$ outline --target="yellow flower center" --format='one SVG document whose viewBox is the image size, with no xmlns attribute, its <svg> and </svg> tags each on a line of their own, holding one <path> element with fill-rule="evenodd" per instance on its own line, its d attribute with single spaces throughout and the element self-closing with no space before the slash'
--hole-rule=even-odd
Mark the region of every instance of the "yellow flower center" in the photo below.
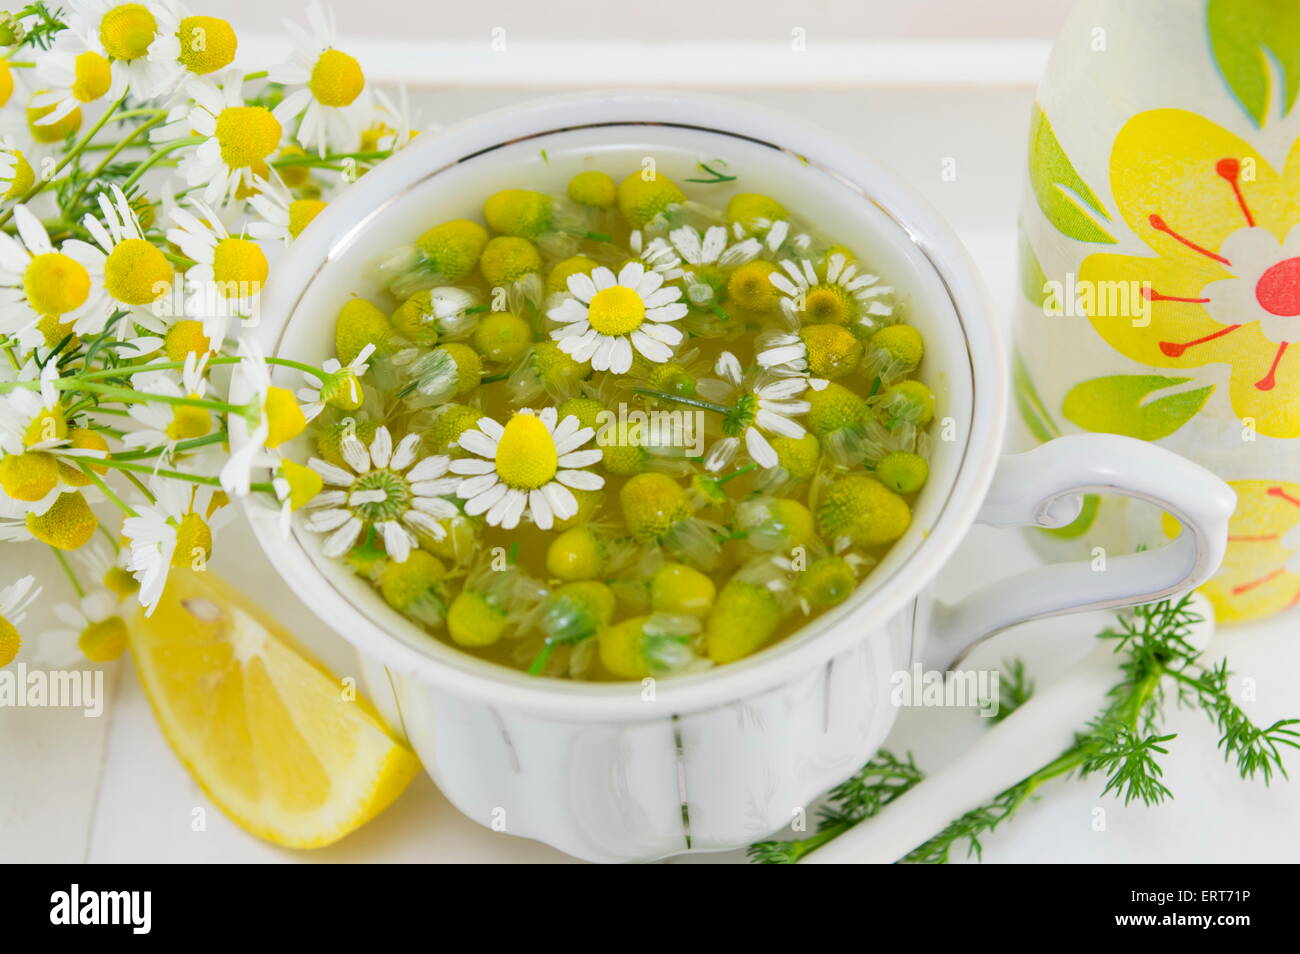
<svg viewBox="0 0 1300 954">
<path fill-rule="evenodd" d="M 29 264 L 24 274 L 24 290 L 29 304 L 38 315 L 61 315 L 79 308 L 88 298 L 91 284 L 90 277 L 85 267 L 68 256 L 61 253 L 50 252 L 35 256 Z"/>
<path fill-rule="evenodd" d="M 360 94 L 364 87 L 364 76 L 360 66 L 355 58 L 339 50 L 329 49 L 322 53 L 313 67 L 308 86 L 317 101 L 326 107 L 344 107 L 350 105 Z"/>
<path fill-rule="evenodd" d="M 298 189 L 306 185 L 310 178 L 310 166 L 303 164 L 288 164 L 277 167 L 280 176 L 286 186 L 291 189 Z M 278 154 L 280 158 L 306 157 L 305 151 L 295 145 L 287 145 L 280 150 Z M 363 144 L 361 151 L 372 151 Z"/>
<path fill-rule="evenodd" d="M 263 161 L 277 148 L 282 132 L 281 125 L 267 108 L 257 106 L 226 107 L 217 117 L 216 134 L 223 160 L 231 169 L 243 169 Z"/>
<path fill-rule="evenodd" d="M 78 645 L 82 653 L 92 662 L 106 662 L 120 657 L 126 648 L 127 638 L 127 626 L 119 616 L 112 616 L 106 619 L 89 625 L 80 634 Z"/>
<path fill-rule="evenodd" d="M 112 566 L 105 574 L 102 580 L 103 586 L 120 599 L 125 599 L 135 594 L 139 588 L 139 584 L 134 578 L 129 571 L 117 566 Z"/>
<path fill-rule="evenodd" d="M 20 454 L 9 454 L 0 459 L 0 485 L 8 496 L 16 500 L 32 502 L 41 500 L 57 486 L 59 478 L 58 462 L 52 455 L 40 452 L 25 452 Z"/>
<path fill-rule="evenodd" d="M 6 200 L 15 198 L 24 193 L 34 184 L 34 172 L 29 162 L 20 150 L 5 150 L 12 157 L 14 165 L 11 177 L 7 180 L 0 178 L 0 188 L 7 187 L 0 197 Z"/>
<path fill-rule="evenodd" d="M 22 643 L 20 635 L 12 623 L 4 617 L 0 617 L 0 668 L 6 666 L 15 659 Z"/>
<path fill-rule="evenodd" d="M 365 152 L 378 151 L 380 140 L 387 136 L 394 135 L 397 131 L 383 122 L 374 122 L 363 131 L 361 136 L 360 151 Z"/>
<path fill-rule="evenodd" d="M 167 436 L 174 440 L 178 441 L 196 438 L 206 435 L 211 430 L 212 422 L 211 414 L 206 408 L 180 405 L 175 405 L 173 411 L 172 419 L 166 429 Z"/>
<path fill-rule="evenodd" d="M 115 299 L 129 305 L 144 305 L 154 301 L 167 292 L 172 282 L 173 270 L 162 251 L 149 242 L 142 239 L 126 239 L 116 245 L 107 257 L 104 268 L 106 288 Z"/>
<path fill-rule="evenodd" d="M 75 492 L 66 492 L 59 495 L 53 506 L 42 515 L 29 513 L 26 518 L 26 527 L 35 539 L 62 550 L 75 550 L 87 543 L 94 534 L 98 526 L 97 519 L 83 496 Z"/>
<path fill-rule="evenodd" d="M 598 292 L 591 301 L 588 313 L 588 321 L 594 329 L 602 334 L 613 336 L 626 335 L 639 328 L 645 319 L 645 306 L 641 298 L 633 289 L 617 285 Z"/>
<path fill-rule="evenodd" d="M 177 526 L 176 543 L 171 562 L 172 567 L 188 567 L 197 569 L 205 565 L 212 552 L 212 535 L 208 524 L 196 513 L 191 511 L 184 515 Z"/>
<path fill-rule="evenodd" d="M 197 320 L 185 319 L 175 323 L 167 332 L 164 339 L 164 350 L 171 361 L 182 361 L 191 353 L 201 356 L 208 353 L 211 349 L 210 340 L 204 332 L 202 323 Z"/>
<path fill-rule="evenodd" d="M 254 241 L 230 237 L 219 241 L 214 252 L 214 277 L 224 295 L 229 298 L 247 297 L 259 293 L 267 277 L 269 268 L 266 256 Z"/>
<path fill-rule="evenodd" d="M 46 106 L 26 108 L 28 131 L 36 142 L 44 144 L 60 143 L 70 134 L 74 133 L 81 127 L 82 115 L 80 108 L 75 108 L 61 119 L 52 123 L 37 125 L 38 121 L 50 113 L 58 106 L 57 102 Z"/>
<path fill-rule="evenodd" d="M 38 320 L 36 327 L 43 337 L 43 342 L 46 347 L 53 348 L 59 345 L 66 338 L 70 339 L 65 347 L 76 348 L 80 340 L 74 331 L 75 321 L 62 321 L 59 316 L 51 315 L 43 315 Z"/>
<path fill-rule="evenodd" d="M 8 64 L 8 60 L 0 60 L 0 107 L 5 106 L 13 93 L 14 85 L 12 71 Z"/>
<path fill-rule="evenodd" d="M 273 448 L 299 435 L 307 427 L 305 416 L 292 393 L 286 389 L 275 386 L 268 388 L 264 408 L 268 425 L 268 435 L 265 443 L 268 448 Z"/>
<path fill-rule="evenodd" d="M 289 210 L 289 234 L 296 239 L 309 223 L 327 206 L 324 201 L 313 199 L 300 199 L 291 203 Z"/>
<path fill-rule="evenodd" d="M 507 424 L 497 447 L 496 469 L 503 482 L 514 489 L 529 490 L 540 488 L 552 480 L 558 469 L 558 455 L 554 440 L 543 422 L 534 415 L 516 413 Z"/>
<path fill-rule="evenodd" d="M 100 24 L 100 40 L 109 56 L 115 59 L 129 61 L 137 59 L 146 55 L 157 31 L 157 22 L 153 14 L 142 4 L 130 3 L 114 7 L 105 14 Z"/>
<path fill-rule="evenodd" d="M 70 89 L 73 97 L 83 103 L 93 102 L 105 94 L 111 86 L 111 72 L 109 62 L 102 56 L 92 51 L 87 51 L 77 56 L 74 65 L 74 79 Z"/>
<path fill-rule="evenodd" d="M 237 46 L 237 38 L 230 23 L 223 19 L 205 16 L 190 16 L 182 19 L 179 24 L 177 34 L 180 44 L 179 60 L 190 72 L 200 75 L 210 74 L 230 64 L 234 59 Z"/>
<path fill-rule="evenodd" d="M 852 306 L 845 291 L 839 285 L 817 285 L 808 290 L 805 303 L 806 319 L 807 323 L 819 323 L 843 325 L 848 324 L 852 313 Z"/>
</svg>

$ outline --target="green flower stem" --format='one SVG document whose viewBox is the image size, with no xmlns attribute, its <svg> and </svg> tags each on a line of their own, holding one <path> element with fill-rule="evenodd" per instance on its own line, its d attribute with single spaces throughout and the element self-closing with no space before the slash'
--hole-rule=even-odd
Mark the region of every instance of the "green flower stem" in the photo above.
<svg viewBox="0 0 1300 954">
<path fill-rule="evenodd" d="M 224 402 L 199 398 L 179 397 L 168 395 L 156 394 L 82 380 L 75 377 L 61 378 L 54 384 L 62 390 L 84 390 L 128 403 L 162 403 L 178 406 L 196 407 L 228 414 L 244 414 L 251 410 L 250 406 L 238 406 Z"/>
<path fill-rule="evenodd" d="M 172 453 L 184 453 L 205 446 L 225 442 L 228 436 L 226 431 L 222 430 L 200 437 L 178 442 L 172 449 Z M 121 452 L 108 455 L 110 459 L 118 461 L 129 461 L 151 459 L 160 455 L 163 451 L 162 447 Z"/>
<path fill-rule="evenodd" d="M 159 120 L 164 119 L 167 114 L 167 110 L 162 108 L 137 108 L 135 109 L 127 110 L 117 113 L 114 121 L 119 122 L 134 118 L 143 117 L 153 117 Z"/>
<path fill-rule="evenodd" d="M 536 656 L 535 656 L 528 669 L 528 674 L 536 676 L 541 675 L 546 664 L 549 660 L 555 649 L 556 643 L 548 638 Z"/>
<path fill-rule="evenodd" d="M 185 361 L 167 361 L 122 367 L 103 369 L 76 376 L 76 380 L 91 381 L 106 378 L 123 377 L 143 372 L 183 369 Z M 331 376 L 320 369 L 308 364 L 288 359 L 276 357 L 266 357 L 266 363 L 287 367 L 311 374 L 321 380 L 326 380 Z M 233 355 L 211 359 L 207 362 L 207 367 L 237 364 L 242 359 Z M 74 380 L 70 377 L 64 380 Z"/>
<path fill-rule="evenodd" d="M 18 205 L 27 203 L 44 189 L 54 177 L 84 150 L 122 104 L 128 94 L 124 94 L 110 106 L 96 123 L 58 162 L 48 178 L 42 177 L 25 193 L 12 203 L 9 209 L 0 216 L 0 226 L 6 224 L 12 217 L 14 210 Z"/>
<path fill-rule="evenodd" d="M 221 487 L 219 478 L 190 474 L 174 470 L 157 468 L 148 465 L 107 458 L 95 458 L 94 463 L 99 466 L 105 466 L 114 469 L 185 481 L 196 484 L 215 487 Z M 270 482 L 252 483 L 250 488 L 263 492 L 274 493 L 274 488 Z M 74 460 L 82 462 L 85 458 L 59 454 L 60 457 L 70 457 Z"/>
<path fill-rule="evenodd" d="M 148 122 L 140 125 L 108 150 L 101 161 L 89 174 L 72 198 L 65 206 L 70 209 L 75 209 L 89 186 L 108 166 L 115 157 L 143 133 L 164 120 L 166 114 L 165 110 L 132 110 L 117 114 L 119 121 L 134 115 L 155 114 Z"/>
<path fill-rule="evenodd" d="M 322 157 L 306 155 L 282 157 L 272 161 L 270 165 L 278 168 L 289 166 L 317 166 L 327 164 L 332 164 L 349 159 L 360 161 L 373 161 L 387 159 L 392 154 L 386 150 L 376 152 L 359 152 L 339 154 L 330 154 Z"/>
<path fill-rule="evenodd" d="M 165 159 L 167 155 L 179 149 L 194 145 L 201 144 L 206 141 L 205 137 L 187 137 L 182 139 L 163 144 L 157 147 L 156 151 L 137 166 L 130 176 L 122 183 L 121 188 L 125 193 L 132 186 L 141 179 L 148 170 Z"/>
<path fill-rule="evenodd" d="M 723 477 L 717 479 L 717 484 L 721 485 L 735 478 L 752 471 L 758 466 L 753 462 L 738 469 L 732 473 Z"/>
<path fill-rule="evenodd" d="M 50 546 L 51 549 L 79 599 L 85 597 L 86 593 L 75 572 L 63 552 L 63 551 L 56 547 Z"/>
<path fill-rule="evenodd" d="M 135 473 L 123 471 L 123 475 L 131 482 L 150 504 L 154 504 L 157 500 L 156 496 Z"/>
<path fill-rule="evenodd" d="M 136 511 L 119 496 L 82 457 L 72 457 L 73 462 L 104 492 L 105 496 L 122 510 L 128 516 L 137 516 Z M 113 541 L 115 546 L 117 541 Z"/>
<path fill-rule="evenodd" d="M 714 412 L 725 416 L 733 413 L 735 409 L 730 407 L 696 398 L 691 398 L 675 395 L 649 388 L 632 388 L 633 392 L 644 396 L 648 396 L 680 404 Z"/>
<path fill-rule="evenodd" d="M 246 82 L 258 80 L 267 78 L 270 73 L 266 70 L 261 70 L 248 73 L 243 77 L 243 81 Z"/>
<path fill-rule="evenodd" d="M 485 376 L 480 378 L 480 384 L 486 384 L 498 382 L 507 379 L 510 375 L 506 371 L 501 373 Z"/>
</svg>

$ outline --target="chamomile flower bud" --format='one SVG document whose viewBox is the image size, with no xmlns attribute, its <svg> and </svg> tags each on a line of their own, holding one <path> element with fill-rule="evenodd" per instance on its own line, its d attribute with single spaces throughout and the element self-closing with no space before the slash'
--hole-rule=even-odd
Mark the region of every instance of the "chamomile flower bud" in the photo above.
<svg viewBox="0 0 1300 954">
<path fill-rule="evenodd" d="M 657 473 L 643 473 L 630 478 L 620 492 L 620 502 L 625 522 L 631 535 L 638 540 L 645 542 L 660 540 L 667 535 L 674 525 L 690 517 L 691 511 L 686 491 L 675 481 L 666 475 Z"/>
<path fill-rule="evenodd" d="M 873 352 L 878 351 L 883 353 L 880 358 L 881 363 L 889 363 L 905 373 L 915 370 L 920 363 L 924 353 L 924 341 L 919 332 L 909 325 L 895 324 L 881 329 L 870 338 L 869 347 Z"/>
<path fill-rule="evenodd" d="M 191 511 L 182 515 L 176 528 L 176 540 L 171 562 L 171 566 L 181 568 L 205 565 L 211 556 L 213 539 L 210 527 L 198 513 Z"/>
<path fill-rule="evenodd" d="M 659 565 L 650 578 L 649 587 L 650 604 L 653 610 L 671 614 L 695 616 L 703 619 L 709 614 L 716 596 L 716 586 L 709 576 L 685 564 L 674 562 L 664 562 Z"/>
<path fill-rule="evenodd" d="M 583 525 L 566 530 L 551 541 L 546 553 L 546 569 L 552 577 L 568 581 L 589 580 L 604 576 L 608 561 L 609 551 L 607 542 L 589 526 Z"/>
<path fill-rule="evenodd" d="M 878 480 L 899 494 L 912 494 L 918 492 L 927 481 L 929 468 L 926 459 L 918 454 L 905 452 L 891 452 L 878 462 L 875 473 Z"/>
<path fill-rule="evenodd" d="M 540 395 L 544 393 L 557 403 L 571 397 L 582 381 L 592 374 L 590 363 L 580 363 L 560 349 L 558 341 L 543 341 L 534 345 L 510 376 L 506 383 L 511 396 L 511 403 L 518 405 L 527 405 Z"/>
<path fill-rule="evenodd" d="M 206 75 L 224 68 L 234 61 L 237 45 L 237 38 L 230 23 L 220 18 L 205 16 L 187 16 L 180 20 L 177 31 L 180 42 L 179 60 L 189 72 L 198 75 Z"/>
<path fill-rule="evenodd" d="M 476 388 L 482 375 L 482 362 L 478 354 L 468 346 L 453 342 L 449 342 L 418 358 L 410 367 L 412 390 L 435 404 L 449 400 L 459 395 L 467 394 Z"/>
<path fill-rule="evenodd" d="M 618 197 L 618 188 L 613 179 L 606 173 L 595 170 L 589 170 L 575 175 L 569 182 L 566 189 L 569 199 L 581 205 L 603 209 L 614 207 Z"/>
<path fill-rule="evenodd" d="M 285 388 L 273 386 L 267 388 L 262 408 L 268 427 L 268 432 L 264 443 L 267 448 L 275 448 L 301 434 L 306 427 L 307 421 L 304 413 L 293 393 Z"/>
<path fill-rule="evenodd" d="M 806 418 L 807 429 L 820 440 L 823 449 L 838 463 L 849 465 L 859 462 L 865 450 L 862 420 L 867 410 L 866 402 L 854 392 L 831 381 L 821 390 L 808 389 L 803 396 L 811 406 Z"/>
<path fill-rule="evenodd" d="M 934 418 L 934 394 L 923 382 L 915 380 L 905 380 L 892 385 L 885 393 L 875 409 L 878 418 L 891 430 L 900 423 L 907 423 L 919 428 L 928 425 Z"/>
<path fill-rule="evenodd" d="M 534 241 L 551 229 L 554 211 L 553 201 L 550 196 L 536 191 L 517 189 L 510 189 L 497 192 L 487 198 L 483 207 L 483 216 L 489 227 L 501 235 L 518 237 Z"/>
<path fill-rule="evenodd" d="M 820 457 L 820 443 L 817 437 L 810 433 L 806 433 L 802 438 L 777 437 L 772 440 L 772 445 L 778 456 L 778 467 L 788 473 L 790 477 L 797 481 L 807 481 L 815 474 Z"/>
<path fill-rule="evenodd" d="M 458 449 L 457 441 L 464 432 L 474 428 L 480 418 L 484 416 L 480 409 L 457 403 L 448 403 L 434 409 L 429 427 L 425 434 L 425 440 L 436 454 L 446 454 Z"/>
<path fill-rule="evenodd" d="M 736 509 L 736 527 L 745 533 L 745 541 L 755 549 L 762 551 L 775 551 L 788 553 L 797 547 L 807 547 L 817 540 L 813 516 L 804 505 L 792 498 L 758 497 L 741 503 Z"/>
<path fill-rule="evenodd" d="M 788 219 L 789 213 L 780 203 L 768 196 L 754 193 L 738 193 L 729 199 L 726 210 L 727 224 L 734 225 L 739 224 L 747 233 L 762 234 L 772 223 Z"/>
<path fill-rule="evenodd" d="M 571 398 L 560 403 L 557 409 L 560 421 L 570 416 L 576 417 L 582 428 L 590 427 L 598 431 L 601 425 L 601 414 L 607 410 L 603 402 L 594 398 L 584 396 Z"/>
<path fill-rule="evenodd" d="M 78 638 L 78 647 L 84 656 L 92 662 L 103 663 L 119 658 L 124 652 L 127 646 L 128 632 L 127 626 L 120 616 L 114 615 L 100 621 L 92 622 L 83 629 Z"/>
<path fill-rule="evenodd" d="M 819 378 L 839 378 L 849 373 L 857 366 L 862 354 L 862 343 L 843 327 L 828 324 L 803 326 L 797 332 L 769 332 L 758 336 L 755 343 L 757 361 L 761 367 L 785 374 L 803 374 L 809 372 Z"/>
<path fill-rule="evenodd" d="M 626 177 L 618 186 L 617 199 L 619 209 L 629 226 L 634 229 L 644 228 L 657 220 L 668 217 L 685 203 L 686 197 L 680 188 L 665 176 L 658 174 L 649 179 L 643 178 L 643 172 L 639 171 Z"/>
<path fill-rule="evenodd" d="M 317 496 L 323 488 L 323 478 L 316 471 L 289 458 L 281 458 L 279 465 L 283 487 L 276 487 L 276 491 L 283 501 L 287 503 L 291 512 L 299 510 Z"/>
<path fill-rule="evenodd" d="M 82 113 L 80 107 L 75 107 L 61 118 L 53 122 L 44 123 L 40 122 L 58 107 L 58 102 L 40 106 L 29 106 L 26 110 L 26 116 L 28 131 L 34 141 L 43 145 L 50 145 L 63 142 L 68 136 L 74 134 L 80 129 L 82 122 Z"/>
<path fill-rule="evenodd" d="M 699 630 L 699 620 L 694 617 L 657 613 L 652 615 L 634 617 L 601 630 L 598 639 L 600 661 L 611 674 L 624 679 L 635 679 L 672 674 L 685 668 L 696 659 L 690 641 Z"/>
<path fill-rule="evenodd" d="M 61 493 L 52 506 L 43 514 L 28 513 L 26 517 L 26 529 L 38 540 L 58 549 L 71 551 L 79 548 L 90 540 L 98 526 L 97 519 L 82 495 L 77 492 Z"/>
<path fill-rule="evenodd" d="M 817 506 L 817 524 L 822 536 L 831 541 L 847 539 L 856 546 L 871 547 L 892 543 L 904 534 L 911 522 L 911 510 L 904 500 L 877 480 L 858 474 L 850 474 L 839 479 L 826 490 Z"/>
<path fill-rule="evenodd" d="M 212 353 L 211 341 L 205 332 L 202 322 L 190 319 L 183 319 L 176 322 L 169 328 L 164 337 L 164 351 L 171 361 L 183 361 L 190 353 L 200 357 Z"/>
<path fill-rule="evenodd" d="M 781 572 L 767 560 L 741 568 L 720 590 L 704 628 L 704 646 L 707 657 L 716 663 L 727 663 L 746 657 L 764 646 L 776 632 L 789 608 L 791 594 L 785 589 Z"/>
<path fill-rule="evenodd" d="M 440 626 L 447 614 L 446 568 L 436 557 L 421 549 L 412 550 L 405 563 L 388 562 L 381 571 L 378 582 L 381 593 L 388 604 L 398 611 L 428 626 Z"/>
<path fill-rule="evenodd" d="M 335 332 L 335 346 L 338 359 L 342 364 L 350 364 L 368 344 L 373 345 L 377 354 L 384 355 L 392 353 L 394 349 L 395 330 L 388 316 L 370 301 L 362 298 L 353 298 L 342 307 L 337 316 Z"/>
<path fill-rule="evenodd" d="M 461 646 L 479 648 L 494 644 L 537 606 L 545 594 L 545 589 L 512 564 L 501 570 L 491 569 L 491 563 L 485 563 L 470 575 L 463 590 L 453 600 L 447 614 L 448 630 L 453 640 Z"/>
<path fill-rule="evenodd" d="M 375 435 L 377 422 L 370 420 L 359 420 L 352 418 L 344 418 L 319 430 L 316 436 L 317 455 L 329 463 L 345 469 L 349 466 L 341 450 L 343 440 L 349 435 L 355 435 L 364 445 L 369 446 Z"/>
<path fill-rule="evenodd" d="M 443 286 L 415 292 L 392 313 L 392 324 L 399 333 L 417 345 L 430 348 L 440 340 L 454 340 L 465 337 L 474 331 L 477 325 L 480 300 L 478 293 L 472 289 L 453 286 Z"/>
<path fill-rule="evenodd" d="M 728 278 L 727 287 L 728 301 L 750 311 L 762 314 L 774 313 L 780 304 L 781 292 L 769 281 L 769 276 L 778 271 L 777 267 L 772 263 L 764 260 L 756 260 L 740 266 Z"/>
<path fill-rule="evenodd" d="M 72 449 L 93 451 L 107 454 L 110 445 L 100 432 L 86 428 L 69 428 L 68 435 L 69 445 Z M 60 460 L 59 465 L 60 478 L 65 484 L 75 487 L 89 486 L 94 481 L 74 461 Z M 105 466 L 93 465 L 93 458 L 85 460 L 96 473 L 103 474 L 109 469 Z"/>
<path fill-rule="evenodd" d="M 522 355 L 533 341 L 533 333 L 529 323 L 512 311 L 491 312 L 483 318 L 474 332 L 473 345 L 484 358 L 497 363 L 512 362 Z"/>
<path fill-rule="evenodd" d="M 484 279 L 490 284 L 496 286 L 506 286 L 521 280 L 530 275 L 539 275 L 542 269 L 542 259 L 535 245 L 525 238 L 505 235 L 493 238 L 485 245 L 479 265 Z"/>
<path fill-rule="evenodd" d="M 575 255 L 562 260 L 552 267 L 546 278 L 545 290 L 548 295 L 568 293 L 568 280 L 570 276 L 578 274 L 588 274 L 600 265 L 595 260 L 583 255 Z"/>
<path fill-rule="evenodd" d="M 27 451 L 19 454 L 9 454 L 0 459 L 0 486 L 11 499 L 26 502 L 40 502 L 57 487 L 60 479 L 59 461 L 53 455 L 42 452 Z"/>
<path fill-rule="evenodd" d="M 557 588 L 542 604 L 539 624 L 549 642 L 572 645 L 591 637 L 612 621 L 616 608 L 616 599 L 609 587 L 603 583 L 589 580 L 568 583 Z"/>
<path fill-rule="evenodd" d="M 799 576 L 797 586 L 800 599 L 804 605 L 805 613 L 827 609 L 840 604 L 853 592 L 857 584 L 857 576 L 852 562 L 842 557 L 831 555 L 813 560 Z"/>
<path fill-rule="evenodd" d="M 20 149 L 0 149 L 0 199 L 8 200 L 16 198 L 31 188 L 35 181 L 35 175 L 31 165 Z"/>
<path fill-rule="evenodd" d="M 461 219 L 443 223 L 430 229 L 420 236 L 413 245 L 395 249 L 381 261 L 379 269 L 394 294 L 404 298 L 419 290 L 462 281 L 473 273 L 489 240 L 488 231 L 476 222 Z"/>
<path fill-rule="evenodd" d="M 454 516 L 439 519 L 438 524 L 442 531 L 442 536 L 434 540 L 433 535 L 417 530 L 421 545 L 438 557 L 459 566 L 463 566 L 470 562 L 476 548 L 479 523 L 464 514 L 458 514 Z"/>
</svg>

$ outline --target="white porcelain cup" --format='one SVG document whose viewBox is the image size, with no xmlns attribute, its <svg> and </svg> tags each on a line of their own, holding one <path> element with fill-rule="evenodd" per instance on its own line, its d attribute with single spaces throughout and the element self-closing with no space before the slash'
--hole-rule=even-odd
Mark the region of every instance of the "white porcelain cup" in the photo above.
<svg viewBox="0 0 1300 954">
<path fill-rule="evenodd" d="M 1159 599 L 1206 580 L 1222 558 L 1234 495 L 1217 477 L 1169 452 L 1137 440 L 1105 435 L 1073 436 L 1000 460 L 1007 395 L 1005 362 L 974 267 L 958 240 L 923 200 L 869 160 L 797 120 L 737 102 L 678 94 L 620 92 L 553 99 L 486 115 L 435 135 L 426 135 L 343 192 L 292 245 L 263 297 L 261 334 L 267 352 L 317 363 L 333 355 L 333 316 L 351 294 L 377 294 L 372 265 L 383 252 L 447 218 L 477 215 L 480 198 L 497 188 L 535 182 L 558 193 L 584 156 L 631 172 L 642 156 L 655 156 L 659 170 L 679 181 L 694 175 L 694 160 L 724 157 L 747 190 L 770 193 L 852 247 L 894 284 L 928 346 L 922 374 L 938 394 L 931 480 L 917 502 L 912 527 L 849 600 L 786 639 L 738 663 L 658 683 L 588 684 L 538 678 L 486 662 L 434 639 L 388 607 L 372 588 L 320 552 L 320 538 L 298 527 L 282 538 L 274 511 L 249 504 L 258 539 L 290 587 L 360 652 L 375 703 L 414 747 L 437 785 L 462 812 L 485 825 L 595 861 L 646 861 L 682 852 L 732 849 L 778 832 L 822 792 L 851 774 L 880 746 L 895 719 L 889 680 L 919 659 L 929 668 L 944 668 L 982 638 L 1026 619 Z M 1061 526 L 1075 519 L 1083 492 L 1123 493 L 1151 501 L 1178 517 L 1184 532 L 1162 549 L 1110 560 L 1102 572 L 1087 564 L 1049 566 L 993 584 L 959 605 L 935 605 L 931 582 L 973 524 Z"/>
</svg>

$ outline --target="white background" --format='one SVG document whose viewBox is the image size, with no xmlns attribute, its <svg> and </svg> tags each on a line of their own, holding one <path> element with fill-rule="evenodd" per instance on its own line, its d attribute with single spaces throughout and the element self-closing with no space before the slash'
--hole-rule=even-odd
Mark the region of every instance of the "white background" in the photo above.
<svg viewBox="0 0 1300 954">
<path fill-rule="evenodd" d="M 940 209 L 969 245 L 986 275 L 1000 320 L 1010 315 L 1015 301 L 1015 219 L 1023 185 L 1024 148 L 1033 89 L 1067 0 L 908 2 L 829 0 L 798 5 L 770 0 L 707 5 L 694 0 L 599 5 L 568 1 L 460 4 L 417 0 L 336 3 L 343 47 L 358 54 L 373 81 L 405 81 L 424 122 L 450 122 L 550 91 L 612 85 L 672 86 L 721 91 L 779 108 L 826 126 L 898 172 Z M 114 702 L 101 720 L 47 710 L 0 710 L 0 861 L 565 861 L 545 846 L 489 832 L 457 814 L 423 777 L 385 814 L 336 846 L 311 853 L 286 852 L 245 835 L 218 814 L 166 748 L 127 663 L 109 668 Z M 986 841 L 985 861 L 1300 860 L 1300 786 L 1241 784 L 1215 751 L 1215 736 L 1198 713 L 1180 712 L 1171 717 L 1168 730 L 1180 733 L 1168 758 L 1166 782 L 1178 798 L 1157 810 L 1098 800 L 1098 780 L 1055 782 L 1012 823 Z M 1259 721 L 1300 713 L 1300 696 L 1293 684 L 1300 662 L 1295 617 L 1225 632 L 1215 642 L 1240 675 L 1255 680 L 1257 699 L 1246 708 Z M 288 627 L 325 653 L 341 675 L 356 674 L 346 646 L 284 589 L 241 525 L 220 535 L 214 567 L 278 612 Z M 1041 684 L 1087 652 L 1104 616 L 1033 625 L 1005 634 L 978 652 L 973 667 L 1021 654 Z M 933 769 L 977 739 L 987 726 L 968 710 L 905 710 L 888 744 Z M 1036 562 L 1019 534 L 976 529 L 944 577 L 942 591 L 955 597 L 986 579 Z M 231 19 L 241 37 L 241 66 L 262 69 L 285 49 L 277 28 L 281 15 L 300 15 L 300 3 L 224 0 L 211 12 Z M 0 557 L 6 580 L 23 568 L 56 585 L 57 571 L 45 553 L 8 546 Z M 492 29 L 505 29 L 506 50 L 491 50 Z M 206 811 L 207 831 L 191 830 L 195 809 Z M 792 29 L 806 36 L 806 52 L 791 51 Z M 1092 827 L 1098 805 L 1107 808 L 1106 831 Z M 956 179 L 947 181 L 939 174 L 947 161 L 955 161 Z"/>
</svg>

